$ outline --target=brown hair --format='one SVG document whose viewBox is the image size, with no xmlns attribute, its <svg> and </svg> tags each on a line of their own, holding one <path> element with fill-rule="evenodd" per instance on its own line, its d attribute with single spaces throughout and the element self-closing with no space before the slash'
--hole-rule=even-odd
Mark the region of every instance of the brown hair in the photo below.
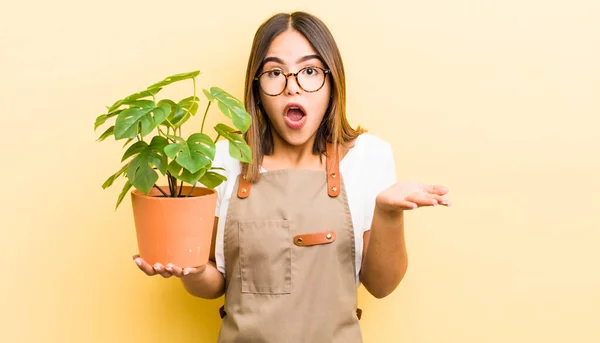
<svg viewBox="0 0 600 343">
<path fill-rule="evenodd" d="M 259 179 L 260 167 L 264 156 L 273 153 L 273 141 L 271 124 L 262 107 L 258 104 L 259 96 L 259 89 L 254 80 L 263 67 L 263 62 L 272 41 L 280 34 L 289 29 L 296 30 L 304 36 L 322 59 L 326 68 L 331 70 L 330 76 L 332 82 L 330 102 L 322 122 L 318 129 L 313 149 L 314 154 L 325 154 L 327 143 L 333 143 L 336 149 L 339 144 L 344 145 L 359 136 L 364 130 L 360 128 L 356 129 L 351 127 L 346 117 L 346 99 L 345 76 L 341 55 L 332 34 L 326 26 L 319 18 L 304 12 L 295 12 L 291 14 L 280 13 L 273 16 L 263 23 L 256 32 L 250 54 L 246 74 L 244 99 L 246 108 L 252 119 L 252 124 L 244 136 L 252 151 L 252 164 L 242 163 L 242 174 L 248 182 L 255 182 Z"/>
</svg>

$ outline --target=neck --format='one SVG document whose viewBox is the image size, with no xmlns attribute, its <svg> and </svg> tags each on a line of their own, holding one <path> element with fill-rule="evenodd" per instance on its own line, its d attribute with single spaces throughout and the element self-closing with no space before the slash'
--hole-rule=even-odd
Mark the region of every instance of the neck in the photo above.
<svg viewBox="0 0 600 343">
<path fill-rule="evenodd" d="M 311 137 L 307 142 L 301 145 L 292 145 L 287 142 L 276 134 L 274 134 L 273 139 L 274 147 L 272 156 L 264 156 L 263 167 L 268 170 L 289 168 L 308 169 L 323 169 L 323 165 L 320 157 L 313 154 L 313 148 L 316 136 Z"/>
</svg>

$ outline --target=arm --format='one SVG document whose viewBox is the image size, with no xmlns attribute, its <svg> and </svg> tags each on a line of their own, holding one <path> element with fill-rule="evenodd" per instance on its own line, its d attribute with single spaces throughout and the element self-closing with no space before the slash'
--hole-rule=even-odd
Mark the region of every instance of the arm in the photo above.
<svg viewBox="0 0 600 343">
<path fill-rule="evenodd" d="M 390 294 L 398 285 L 406 273 L 408 262 L 404 235 L 403 212 L 392 214 L 388 214 L 376 208 L 374 214 L 371 230 L 364 233 L 363 246 L 363 262 L 360 274 L 361 281 L 367 290 L 376 298 L 382 298 Z"/>
<path fill-rule="evenodd" d="M 184 287 L 191 295 L 202 298 L 209 299 L 215 299 L 223 295 L 225 291 L 225 282 L 223 274 L 217 269 L 215 259 L 215 244 L 219 217 L 215 217 L 210 255 L 208 264 L 200 268 L 196 268 L 196 270 L 185 268 L 183 274 L 180 278 Z"/>
<path fill-rule="evenodd" d="M 406 210 L 411 210 L 423 206 L 450 205 L 450 203 L 444 196 L 449 191 L 443 186 L 430 186 L 414 183 L 396 183 L 377 196 L 373 219 L 371 227 L 371 232 L 367 231 L 364 235 L 363 264 L 360 273 L 361 280 L 366 289 L 377 298 L 383 298 L 395 290 L 406 273 L 408 259 L 406 249 L 404 233 L 404 214 Z"/>
</svg>

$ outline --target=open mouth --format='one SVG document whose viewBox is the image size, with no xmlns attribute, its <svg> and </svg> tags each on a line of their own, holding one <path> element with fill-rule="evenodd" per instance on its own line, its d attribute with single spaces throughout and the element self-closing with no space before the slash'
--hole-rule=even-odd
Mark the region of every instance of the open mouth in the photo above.
<svg viewBox="0 0 600 343">
<path fill-rule="evenodd" d="M 290 104 L 286 106 L 285 117 L 285 122 L 287 126 L 293 129 L 301 129 L 306 121 L 306 113 L 303 107 L 297 104 Z"/>
</svg>

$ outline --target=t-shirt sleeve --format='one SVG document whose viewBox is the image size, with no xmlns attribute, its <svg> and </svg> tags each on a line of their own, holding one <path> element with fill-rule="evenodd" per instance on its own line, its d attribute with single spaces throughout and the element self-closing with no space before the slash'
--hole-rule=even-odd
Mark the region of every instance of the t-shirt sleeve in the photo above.
<svg viewBox="0 0 600 343">
<path fill-rule="evenodd" d="M 396 183 L 396 174 L 394 158 L 390 143 L 382 142 L 382 146 L 378 147 L 375 149 L 371 150 L 370 156 L 373 158 L 372 165 L 374 169 L 369 169 L 369 175 L 365 179 L 369 181 L 366 191 L 367 197 L 366 201 L 365 216 L 363 228 L 363 232 L 371 229 L 376 200 L 376 197 L 383 191 Z"/>
</svg>

